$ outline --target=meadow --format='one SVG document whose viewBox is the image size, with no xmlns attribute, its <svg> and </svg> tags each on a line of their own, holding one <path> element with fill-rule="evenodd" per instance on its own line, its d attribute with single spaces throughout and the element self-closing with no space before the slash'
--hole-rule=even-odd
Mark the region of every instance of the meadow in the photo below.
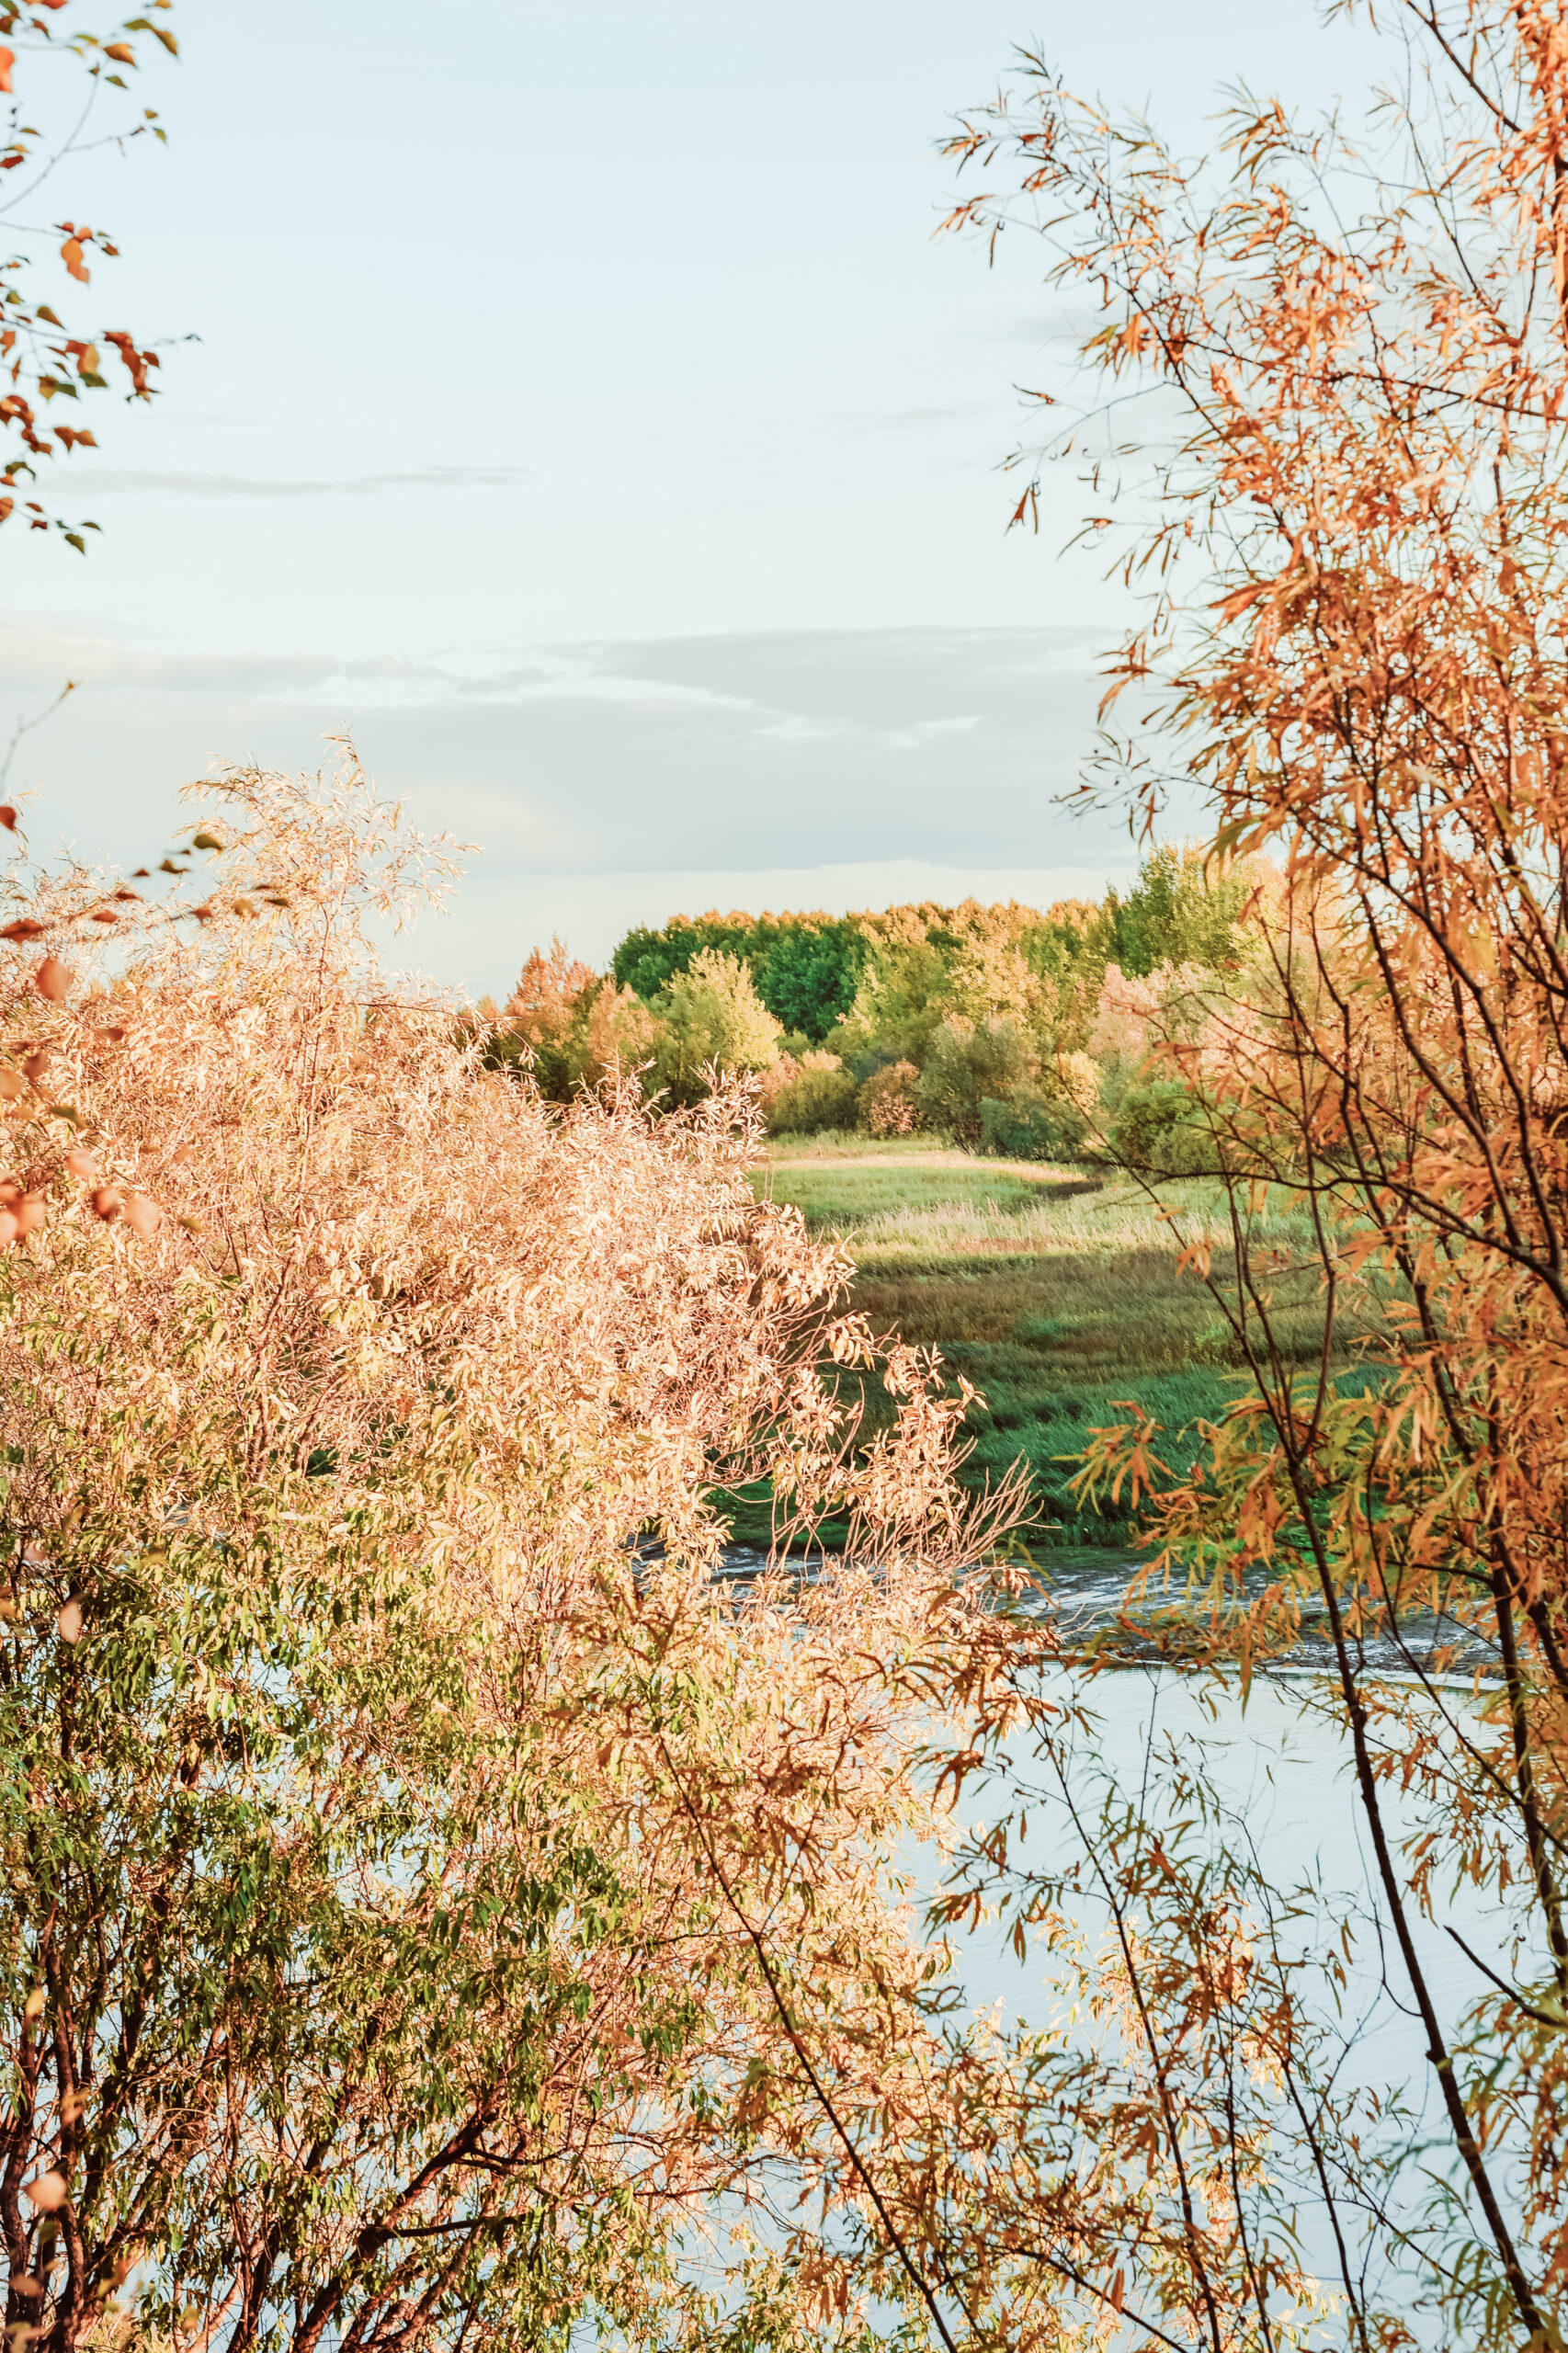
<svg viewBox="0 0 1568 2353">
<path fill-rule="evenodd" d="M 1029 1542 L 1047 1550 L 1128 1544 L 1137 1527 L 1127 1509 L 1082 1510 L 1070 1483 L 1093 1428 L 1125 1418 L 1119 1401 L 1135 1400 L 1170 1434 L 1162 1458 L 1183 1468 L 1198 1450 L 1199 1423 L 1217 1417 L 1250 1381 L 1233 1336 L 1211 1291 L 1178 1261 L 1183 1245 L 1198 1233 L 1222 1239 L 1229 1228 L 1220 1187 L 1203 1179 L 1170 1180 L 1154 1198 L 1131 1179 L 1090 1166 L 993 1160 L 919 1137 L 879 1142 L 859 1135 L 773 1139 L 756 1180 L 758 1190 L 799 1206 L 812 1233 L 840 1234 L 858 1265 L 852 1301 L 877 1330 L 939 1349 L 945 1365 L 981 1392 L 968 1417 L 969 1481 L 996 1480 L 1018 1458 L 1028 1463 L 1034 1510 Z M 1322 1343 L 1319 1273 L 1303 1214 L 1277 1199 L 1256 1233 L 1283 1262 L 1274 1279 L 1274 1306 L 1291 1357 L 1315 1363 Z M 1229 1250 L 1216 1246 L 1212 1267 L 1223 1289 L 1233 1272 Z M 1358 1379 L 1356 1356 L 1341 1353 L 1335 1365 L 1342 1381 Z"/>
</svg>

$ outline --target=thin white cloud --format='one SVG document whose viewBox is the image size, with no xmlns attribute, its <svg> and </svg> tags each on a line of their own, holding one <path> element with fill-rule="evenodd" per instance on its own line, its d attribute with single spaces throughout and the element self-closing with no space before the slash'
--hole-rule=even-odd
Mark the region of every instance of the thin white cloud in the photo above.
<svg viewBox="0 0 1568 2353">
<path fill-rule="evenodd" d="M 881 412 L 847 412 L 835 414 L 833 423 L 856 430 L 915 430 L 982 415 L 995 415 L 997 404 L 994 402 L 969 402 L 947 405 L 937 405 Z"/>
<path fill-rule="evenodd" d="M 199 497 L 296 498 L 369 495 L 397 489 L 440 489 L 513 488 L 527 478 L 527 470 L 514 467 L 437 467 L 387 472 L 334 480 L 294 480 L 191 472 L 145 472 L 86 469 L 72 477 L 74 489 L 89 494 L 110 494 L 157 493 Z"/>
<path fill-rule="evenodd" d="M 80 688 L 47 727 L 28 737 L 14 782 L 39 791 L 37 838 L 57 822 L 99 854 L 142 862 L 147 817 L 186 779 L 227 761 L 315 769 L 328 732 L 348 729 L 379 785 L 421 822 L 485 846 L 496 897 L 474 902 L 474 918 L 514 949 L 499 880 L 699 870 L 796 871 L 828 864 L 879 865 L 893 858 L 1000 873 L 1126 859 L 1126 826 L 1114 813 L 1069 819 L 1062 806 L 1093 743 L 1098 690 L 1088 628 L 816 630 L 542 646 L 432 649 L 426 655 L 215 653 L 130 643 L 18 616 L 0 625 L 0 737 L 74 677 Z"/>
</svg>

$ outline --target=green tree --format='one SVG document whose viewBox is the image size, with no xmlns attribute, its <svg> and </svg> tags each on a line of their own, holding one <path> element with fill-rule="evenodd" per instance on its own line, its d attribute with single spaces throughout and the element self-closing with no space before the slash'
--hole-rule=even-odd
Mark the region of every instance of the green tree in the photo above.
<svg viewBox="0 0 1568 2353">
<path fill-rule="evenodd" d="M 757 995 L 746 966 L 736 957 L 714 947 L 700 950 L 687 969 L 676 974 L 661 991 L 655 1006 L 664 1026 L 656 1049 L 658 1074 L 673 1102 L 694 1103 L 706 1090 L 710 1067 L 729 1074 L 761 1072 L 774 1061 L 778 1046 L 778 1027 Z"/>
<path fill-rule="evenodd" d="M 1144 977 L 1162 965 L 1194 965 L 1216 971 L 1233 970 L 1245 961 L 1250 949 L 1244 915 L 1267 871 L 1259 859 L 1216 867 L 1201 847 L 1190 844 L 1181 848 L 1162 845 L 1149 855 L 1125 901 L 1109 892 L 1105 905 L 1109 926 L 1108 959 L 1132 976 Z"/>
<path fill-rule="evenodd" d="M 641 926 L 628 933 L 615 949 L 611 969 L 615 979 L 651 1005 L 672 979 L 684 972 L 705 949 L 722 949 L 747 965 L 759 998 L 783 1029 L 819 1045 L 851 1006 L 868 950 L 857 921 L 813 914 L 753 916 L 738 912 L 723 916 L 715 911 L 695 919 L 679 915 L 659 928 Z"/>
<path fill-rule="evenodd" d="M 780 919 L 776 937 L 753 966 L 759 997 L 785 1029 L 821 1043 L 851 1006 L 867 952 L 864 936 L 852 920 L 787 916 Z"/>
</svg>

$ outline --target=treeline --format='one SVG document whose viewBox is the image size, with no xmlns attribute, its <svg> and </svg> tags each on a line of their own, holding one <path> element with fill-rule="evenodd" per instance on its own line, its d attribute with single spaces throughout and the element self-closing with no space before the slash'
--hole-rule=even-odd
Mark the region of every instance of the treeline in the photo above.
<svg viewBox="0 0 1568 2353">
<path fill-rule="evenodd" d="M 875 913 L 709 914 L 629 931 L 604 974 L 570 957 L 562 942 L 531 953 L 489 1042 L 491 1063 L 528 1068 L 546 1096 L 567 1102 L 617 1071 L 641 1070 L 645 1091 L 683 1108 L 701 1098 L 712 1071 L 756 1075 L 772 1133 L 860 1129 L 875 1136 L 934 1132 L 993 1152 L 1023 1158 L 1071 1155 L 1108 1134 L 1137 1157 L 1199 1165 L 1204 1148 L 1179 1085 L 1146 1076 L 1149 1038 L 1200 1013 L 1206 984 L 1245 968 L 1278 883 L 1271 867 L 1253 859 L 1217 871 L 1195 847 L 1152 852 L 1130 892 L 1038 909 L 1020 904 L 903 904 Z"/>
</svg>

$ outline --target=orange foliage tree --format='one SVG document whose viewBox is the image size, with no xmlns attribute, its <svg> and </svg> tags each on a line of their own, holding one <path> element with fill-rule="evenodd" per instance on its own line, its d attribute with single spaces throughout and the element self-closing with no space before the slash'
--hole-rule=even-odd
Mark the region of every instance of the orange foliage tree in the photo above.
<svg viewBox="0 0 1568 2353">
<path fill-rule="evenodd" d="M 72 0 L 3 0 L 0 14 L 0 92 L 9 99 L 9 122 L 0 138 L 0 172 L 17 176 L 5 181 L 0 209 L 17 234 L 52 246 L 73 287 L 87 287 L 98 256 L 113 258 L 119 249 L 104 229 L 64 217 L 44 228 L 28 216 L 56 200 L 50 180 L 62 163 L 100 144 L 165 135 L 150 106 L 130 109 L 128 74 L 139 72 L 148 55 L 177 54 L 177 38 L 164 20 L 174 0 L 147 0 L 148 12 L 91 32 L 80 24 Z M 97 442 L 86 426 L 50 422 L 57 403 L 76 415 L 84 392 L 105 392 L 117 375 L 128 385 L 127 398 L 149 401 L 159 357 L 123 328 L 74 327 L 29 284 L 30 253 L 25 249 L 0 264 L 0 370 L 9 384 L 0 388 L 0 426 L 21 445 L 21 453 L 4 461 L 0 523 L 17 514 L 38 531 L 55 528 L 79 551 L 85 552 L 85 531 L 99 526 L 62 520 L 33 491 L 40 464 Z M 69 130 L 41 132 L 35 125 L 60 100 L 63 76 L 86 85 L 72 92 Z"/>
<path fill-rule="evenodd" d="M 1205 1040 L 1167 1040 L 1170 1068 L 1193 1085 L 1229 1183 L 1213 1223 L 1195 1213 L 1187 1261 L 1211 1286 L 1248 1381 L 1184 1483 L 1162 1479 L 1159 1432 L 1137 1417 L 1103 1435 L 1085 1482 L 1153 1481 L 1166 1569 L 1188 1579 L 1180 1617 L 1153 1613 L 1143 1631 L 1169 1652 L 1242 1670 L 1306 1645 L 1330 1677 L 1401 1994 L 1417 2016 L 1438 2129 L 1331 2131 L 1333 2106 L 1298 2112 L 1340 2234 L 1334 2342 L 1561 2346 L 1568 2291 L 1562 2109 L 1568 2085 L 1568 19 L 1559 0 L 1379 0 L 1352 13 L 1394 34 L 1399 74 L 1358 146 L 1344 121 L 1301 125 L 1280 105 L 1236 104 L 1220 153 L 1194 163 L 1069 93 L 1040 60 L 951 142 L 965 167 L 1004 176 L 959 208 L 958 225 L 1039 230 L 1054 287 L 1092 296 L 1100 319 L 1082 355 L 1100 379 L 1056 447 L 1090 449 L 1094 516 L 1142 608 L 1109 671 L 1140 719 L 1126 742 L 1106 738 L 1100 776 L 1151 825 L 1174 776 L 1209 792 L 1214 859 L 1266 851 L 1284 875 L 1253 973 L 1208 995 Z M 1159 2088 L 1150 2128 L 1171 2165 L 1238 2143 L 1223 2106 L 1237 2079 L 1213 2042 L 1256 1963 L 1229 1899 L 1175 1923 L 1145 1836 L 1095 1847 L 1124 1918 L 1124 2020 Z M 1171 2184 L 1170 2233 L 1129 2232 L 1117 2286 L 1153 2342 L 1271 2343 L 1267 2245 L 1237 2225 L 1234 2184 L 1200 2187 L 1195 2170 Z M 1244 2031 L 1289 2109 L 1301 2022 L 1253 1995 Z M 1302 1257 L 1319 1268 L 1324 1317 L 1307 1352 L 1282 1334 L 1278 1285 Z M 1472 1999 L 1444 2005 L 1419 1928 L 1432 1911 L 1464 1948 Z M 1358 2229 L 1404 2251 L 1404 2301 L 1379 2302 L 1354 2251 Z M 1038 2180 L 1007 2225 L 1038 2245 L 1084 2186 Z M 1283 1199 L 1293 1208 L 1293 1248 L 1270 1251 L 1263 1220 Z M 1448 1909 L 1456 1879 L 1484 1912 L 1482 1928 Z M 1039 515 L 1032 473 L 1016 515 Z"/>
</svg>

